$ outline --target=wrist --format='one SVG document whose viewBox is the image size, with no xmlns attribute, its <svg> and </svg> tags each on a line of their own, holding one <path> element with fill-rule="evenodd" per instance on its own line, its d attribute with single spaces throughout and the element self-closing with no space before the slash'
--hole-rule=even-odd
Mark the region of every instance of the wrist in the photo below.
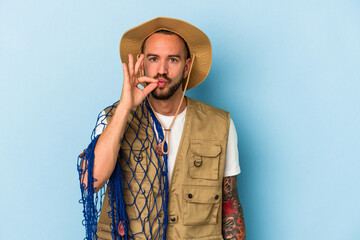
<svg viewBox="0 0 360 240">
<path fill-rule="evenodd" d="M 119 111 L 123 113 L 123 114 L 125 113 L 129 113 L 133 107 L 132 105 L 125 102 L 124 102 L 121 98 L 117 107 L 116 111 Z"/>
<path fill-rule="evenodd" d="M 115 115 L 124 116 L 126 116 L 127 117 L 132 109 L 132 107 L 128 106 L 129 105 L 123 103 L 120 101 L 115 111 Z"/>
</svg>

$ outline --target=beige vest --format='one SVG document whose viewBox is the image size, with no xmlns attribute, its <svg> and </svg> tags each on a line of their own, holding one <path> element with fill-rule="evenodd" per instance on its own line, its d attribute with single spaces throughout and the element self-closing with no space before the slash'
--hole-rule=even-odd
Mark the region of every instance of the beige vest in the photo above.
<svg viewBox="0 0 360 240">
<path fill-rule="evenodd" d="M 230 119 L 229 113 L 193 99 L 187 98 L 187 110 L 184 127 L 169 187 L 168 226 L 166 235 L 168 240 L 188 239 L 211 240 L 222 239 L 222 188 L 226 149 Z M 141 233 L 135 235 L 134 239 L 159 239 L 157 232 L 163 220 L 163 211 L 159 210 L 163 206 L 162 199 L 159 189 L 159 185 L 163 185 L 162 179 L 158 177 L 161 171 L 162 160 L 159 164 L 156 159 L 155 152 L 148 146 L 152 145 L 154 149 L 157 145 L 151 122 L 143 120 L 141 108 L 148 114 L 145 106 L 141 106 L 129 118 L 131 125 L 122 144 L 119 159 L 125 177 L 123 198 L 127 204 L 126 210 L 130 221 L 130 228 L 132 233 Z M 106 194 L 100 216 L 97 234 L 100 239 L 111 239 L 110 224 L 111 220 L 106 213 L 110 211 L 107 194 Z M 139 118 L 142 123 L 139 132 Z M 144 141 L 146 134 L 146 130 L 148 139 Z M 150 181 L 154 181 L 152 189 Z M 129 150 L 132 142 L 132 151 Z M 152 230 L 150 234 L 150 225 Z"/>
</svg>

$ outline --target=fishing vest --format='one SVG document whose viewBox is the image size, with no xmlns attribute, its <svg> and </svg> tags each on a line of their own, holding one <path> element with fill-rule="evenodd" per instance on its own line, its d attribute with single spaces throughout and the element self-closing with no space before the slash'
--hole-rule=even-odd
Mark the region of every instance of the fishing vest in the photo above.
<svg viewBox="0 0 360 240">
<path fill-rule="evenodd" d="M 187 109 L 183 132 L 169 186 L 168 217 L 168 224 L 166 234 L 166 240 L 222 240 L 222 189 L 224 173 L 225 157 L 230 120 L 230 114 L 225 111 L 187 97 Z M 126 211 L 129 218 L 138 221 L 130 221 L 129 232 L 143 232 L 132 238 L 136 240 L 149 239 L 158 239 L 156 233 L 164 220 L 163 211 L 156 211 L 153 209 L 161 209 L 163 197 L 159 191 L 162 182 L 158 177 L 161 173 L 161 166 L 157 166 L 155 153 L 152 149 L 156 148 L 157 142 L 142 141 L 147 133 L 149 139 L 156 137 L 151 125 L 140 129 L 134 129 L 128 124 L 118 159 L 121 165 L 124 177 L 123 181 L 124 187 L 123 196 L 126 203 Z M 106 193 L 103 203 L 97 229 L 98 239 L 112 240 L 110 226 L 111 220 L 108 215 L 110 207 Z M 142 121 L 139 111 L 133 111 L 128 120 L 132 124 L 139 126 L 138 121 Z M 132 160 L 124 163 L 123 158 Z"/>
</svg>

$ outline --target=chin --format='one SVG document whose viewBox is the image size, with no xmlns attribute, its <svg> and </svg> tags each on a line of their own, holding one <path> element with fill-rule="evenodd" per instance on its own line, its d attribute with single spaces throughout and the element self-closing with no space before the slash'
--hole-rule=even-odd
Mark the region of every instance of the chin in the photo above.
<svg viewBox="0 0 360 240">
<path fill-rule="evenodd" d="M 173 94 L 169 94 L 169 93 L 170 92 L 160 93 L 155 90 L 155 92 L 154 90 L 151 94 L 155 99 L 160 100 L 166 100 L 173 96 Z"/>
</svg>

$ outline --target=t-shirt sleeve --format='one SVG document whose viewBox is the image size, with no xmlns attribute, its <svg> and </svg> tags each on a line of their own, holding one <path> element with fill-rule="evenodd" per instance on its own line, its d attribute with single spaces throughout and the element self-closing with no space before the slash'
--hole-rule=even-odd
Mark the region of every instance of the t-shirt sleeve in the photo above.
<svg viewBox="0 0 360 240">
<path fill-rule="evenodd" d="M 226 154 L 225 158 L 225 162 L 224 177 L 234 176 L 239 174 L 241 171 L 239 163 L 239 157 L 237 143 L 238 142 L 236 130 L 233 120 L 231 118 L 230 122 L 228 138 Z"/>
<path fill-rule="evenodd" d="M 94 134 L 96 135 L 94 135 L 96 138 L 99 134 L 100 136 L 106 127 L 107 125 L 106 113 L 104 112 L 106 111 L 102 111 L 98 116 L 97 123 L 95 128 L 95 132 Z"/>
</svg>

